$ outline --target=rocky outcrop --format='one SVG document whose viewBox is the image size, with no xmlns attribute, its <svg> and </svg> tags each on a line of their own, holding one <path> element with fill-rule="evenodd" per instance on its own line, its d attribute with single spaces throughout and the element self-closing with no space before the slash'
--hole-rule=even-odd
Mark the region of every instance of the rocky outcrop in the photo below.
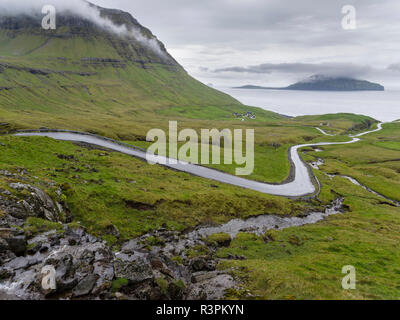
<svg viewBox="0 0 400 320">
<path fill-rule="evenodd" d="M 3 170 L 0 174 L 15 182 L 8 183 L 9 190 L 0 190 L 0 298 L 9 299 L 130 299 L 222 299 L 227 288 L 235 287 L 235 283 L 230 275 L 221 271 L 216 271 L 217 262 L 214 257 L 216 248 L 207 246 L 206 242 L 199 236 L 161 229 L 123 243 L 118 253 L 104 241 L 91 235 L 77 223 L 71 224 L 65 219 L 67 208 L 41 189 L 26 182 L 27 172 L 12 173 Z M 42 218 L 58 226 L 54 230 L 33 234 L 26 231 L 25 224 L 28 217 Z M 54 270 L 55 287 L 44 287 L 42 283 L 48 274 L 46 270 Z M 105 227 L 105 234 L 119 235 L 118 229 L 112 225 Z M 203 249 L 194 254 L 197 248 Z"/>
<path fill-rule="evenodd" d="M 162 247 L 147 248 L 146 239 L 152 235 L 147 235 L 125 243 L 120 252 L 114 253 L 107 243 L 90 235 L 82 228 L 74 228 L 64 225 L 63 232 L 52 231 L 41 234 L 27 241 L 25 248 L 29 248 L 27 254 L 18 256 L 11 252 L 5 257 L 0 268 L 0 292 L 24 299 L 64 298 L 68 299 L 85 298 L 117 299 L 121 296 L 125 299 L 219 299 L 224 297 L 225 289 L 236 286 L 233 278 L 227 273 L 215 270 L 216 263 L 209 257 L 202 257 L 190 258 L 186 254 L 191 245 L 199 246 L 202 240 L 195 240 L 185 239 L 177 241 L 173 240 L 179 234 L 161 230 L 157 232 L 159 237 L 165 238 L 167 244 Z M 49 266 L 54 267 L 56 288 L 49 290 L 43 289 L 42 284 L 43 276 L 42 271 Z M 0 241 L 0 247 L 3 252 L 11 249 L 5 241 Z M 183 263 L 173 262 L 173 257 L 180 256 Z M 124 284 L 118 287 L 119 282 Z M 175 247 L 178 251 L 170 249 Z"/>
<path fill-rule="evenodd" d="M 61 215 L 67 214 L 69 210 L 59 203 L 55 201 L 42 190 L 32 185 L 17 182 L 15 183 L 10 183 L 9 186 L 12 189 L 22 193 L 25 191 L 26 196 L 21 199 L 18 197 L 12 195 L 9 191 L 5 190 L 0 194 L 0 209 L 16 219 L 23 220 L 30 216 L 42 218 L 54 222 L 59 222 L 61 219 Z M 3 174 L 7 174 L 7 172 L 3 172 Z"/>
<path fill-rule="evenodd" d="M 80 72 L 61 70 L 40 69 L 27 67 L 23 67 L 14 65 L 8 63 L 4 63 L 0 62 L 0 71 L 6 69 L 11 69 L 19 71 L 23 71 L 28 72 L 34 75 L 48 75 L 52 74 L 67 75 L 92 76 L 98 74 L 94 72 Z"/>
</svg>

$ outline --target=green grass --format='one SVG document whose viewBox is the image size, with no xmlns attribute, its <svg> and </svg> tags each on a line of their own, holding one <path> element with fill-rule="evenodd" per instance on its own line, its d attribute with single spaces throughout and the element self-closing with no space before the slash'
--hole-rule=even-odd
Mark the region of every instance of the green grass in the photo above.
<svg viewBox="0 0 400 320">
<path fill-rule="evenodd" d="M 355 131 L 361 131 L 370 128 L 372 124 L 377 121 L 368 116 L 346 113 L 339 113 L 337 114 L 316 115 L 296 117 L 295 120 L 302 123 L 306 123 L 310 125 L 320 127 L 329 133 L 335 134 L 340 133 L 337 129 L 339 128 L 346 131 L 348 133 Z"/>
<path fill-rule="evenodd" d="M 123 278 L 118 278 L 112 282 L 112 292 L 117 292 L 121 289 L 129 284 L 129 281 L 127 279 Z"/>
<path fill-rule="evenodd" d="M 247 261 L 224 260 L 220 265 L 220 269 L 231 268 L 233 274 L 242 280 L 244 284 L 241 290 L 230 290 L 230 298 L 246 298 L 249 291 L 256 299 L 400 299 L 400 287 L 396 280 L 400 271 L 400 255 L 396 247 L 400 239 L 400 208 L 395 207 L 388 201 L 371 193 L 341 177 L 330 178 L 322 172 L 315 171 L 323 187 L 319 198 L 324 202 L 332 200 L 340 195 L 345 198 L 346 213 L 332 216 L 326 220 L 313 225 L 286 229 L 281 231 L 269 231 L 265 236 L 259 237 L 250 234 L 242 233 L 233 241 L 230 247 L 221 249 L 218 254 L 222 259 L 230 254 L 245 256 Z M 324 147 L 324 152 L 312 153 L 307 154 L 306 159 L 319 156 L 327 162 L 321 168 L 324 172 L 349 175 L 371 188 L 393 199 L 399 199 L 399 171 L 398 161 L 390 161 L 400 155 L 397 149 L 400 139 L 400 124 L 387 124 L 381 132 L 365 136 L 365 141 L 357 144 Z M 344 265 L 351 265 L 356 268 L 357 280 L 357 290 L 343 290 L 341 286 L 343 275 L 341 271 Z M 389 144 L 380 142 L 388 140 Z"/>
<path fill-rule="evenodd" d="M 399 273 L 400 257 L 396 245 L 399 241 L 400 210 L 385 206 L 377 206 L 358 199 L 351 199 L 347 201 L 354 206 L 353 212 L 338 216 L 331 217 L 326 221 L 310 226 L 299 228 L 293 228 L 274 232 L 274 241 L 266 241 L 258 236 L 242 233 L 236 238 L 229 249 L 221 249 L 219 255 L 224 258 L 228 253 L 245 256 L 248 260 L 240 261 L 224 261 L 220 268 L 234 267 L 233 273 L 245 281 L 245 288 L 259 299 L 400 299 L 400 287 L 396 279 Z M 357 286 L 356 290 L 342 290 L 341 281 L 344 276 L 341 272 L 344 265 L 351 265 L 356 268 Z"/>
<path fill-rule="evenodd" d="M 134 237 L 165 225 L 169 228 L 180 230 L 206 222 L 222 223 L 233 219 L 268 213 L 287 215 L 299 214 L 305 208 L 305 204 L 263 194 L 214 182 L 187 174 L 173 171 L 160 166 L 152 166 L 143 161 L 117 153 L 107 153 L 97 150 L 88 150 L 67 142 L 58 142 L 51 139 L 38 137 L 25 138 L 8 136 L 0 138 L 0 142 L 4 145 L 0 154 L 1 168 L 13 171 L 19 167 L 24 167 L 30 172 L 31 182 L 53 194 L 56 187 L 49 187 L 43 183 L 53 181 L 64 190 L 64 198 L 73 213 L 75 221 L 79 221 L 95 235 L 105 236 L 105 231 L 111 223 L 118 228 L 122 236 L 121 240 Z M 72 160 L 59 159 L 60 154 L 73 156 Z M 9 180 L 1 183 L 6 187 Z"/>
<path fill-rule="evenodd" d="M 31 237 L 33 237 L 38 234 L 49 231 L 53 230 L 57 230 L 58 232 L 62 232 L 63 230 L 62 225 L 58 223 L 34 217 L 29 217 L 26 222 L 24 228 L 26 233 Z"/>
<path fill-rule="evenodd" d="M 353 177 L 363 184 L 375 191 L 394 200 L 400 200 L 400 145 L 399 124 L 386 124 L 382 131 L 363 137 L 364 141 L 352 145 L 332 146 L 324 147 L 324 152 L 317 155 L 325 159 L 325 165 L 321 168 L 328 173 L 345 175 Z"/>
<path fill-rule="evenodd" d="M 233 117 L 233 113 L 238 113 L 242 114 L 250 111 L 257 114 L 257 120 L 267 121 L 271 121 L 282 120 L 281 116 L 273 112 L 254 107 L 240 105 L 224 106 L 220 107 L 214 106 L 195 106 L 192 105 L 188 106 L 182 106 L 172 107 L 167 109 L 163 109 L 158 112 L 160 114 L 169 117 L 173 117 L 189 119 L 217 120 L 238 120 Z M 251 119 L 245 118 L 246 123 L 248 124 L 255 121 Z"/>
<path fill-rule="evenodd" d="M 271 196 L 218 183 L 161 167 L 121 154 L 88 149 L 66 142 L 59 142 L 45 138 L 0 136 L 0 168 L 14 172 L 23 166 L 30 172 L 26 182 L 38 186 L 54 197 L 56 188 L 62 188 L 62 198 L 71 208 L 74 220 L 71 226 L 85 226 L 89 232 L 115 244 L 161 227 L 178 230 L 187 230 L 203 223 L 223 223 L 235 218 L 245 218 L 262 214 L 297 216 L 316 209 L 343 195 L 348 213 L 331 217 L 318 224 L 272 232 L 262 237 L 241 233 L 229 247 L 221 249 L 217 254 L 224 259 L 230 253 L 248 257 L 245 261 L 224 260 L 219 268 L 234 268 L 230 271 L 243 282 L 243 290 L 231 290 L 230 298 L 244 298 L 246 290 L 259 299 L 399 299 L 400 287 L 395 281 L 400 273 L 399 240 L 400 211 L 386 201 L 340 177 L 328 178 L 323 172 L 314 171 L 322 185 L 319 204 Z M 144 140 L 149 129 L 158 128 L 168 131 L 168 120 L 178 120 L 179 128 L 192 128 L 199 132 L 203 128 L 255 129 L 255 171 L 247 178 L 269 182 L 281 182 L 289 176 L 288 148 L 294 144 L 347 140 L 345 134 L 362 131 L 375 126 L 374 120 L 366 116 L 347 114 L 308 116 L 289 119 L 272 112 L 242 105 L 234 99 L 193 79 L 180 66 L 167 66 L 147 52 L 133 50 L 129 59 L 125 57 L 123 43 L 94 33 L 87 37 L 49 38 L 32 29 L 29 34 L 19 33 L 12 36 L 0 31 L 0 62 L 11 65 L 0 70 L 0 97 L 0 133 L 7 133 L 16 129 L 44 127 L 87 131 L 145 147 L 150 144 Z M 325 161 L 322 171 L 334 174 L 348 175 L 387 197 L 400 200 L 400 123 L 386 124 L 383 131 L 362 137 L 358 144 L 323 147 L 323 152 L 312 152 L 302 155 L 307 162 L 321 156 Z M 341 268 L 346 264 L 355 265 L 357 272 L 357 291 L 341 290 Z M 30 217 L 24 228 L 32 235 L 52 229 L 60 230 L 60 225 Z M 211 250 L 206 245 L 188 249 L 188 257 L 209 255 Z M 120 64 L 101 63 L 93 64 L 81 59 L 89 57 L 120 59 Z M 233 116 L 234 112 L 242 113 L 249 111 L 255 113 L 258 119 L 241 121 Z M 208 165 L 233 174 L 237 165 Z M 0 187 L 6 189 L 16 179 L 0 176 Z M 112 224 L 122 233 L 120 240 L 106 232 Z M 123 278 L 113 282 L 113 290 L 117 291 L 127 283 Z M 27 68 L 45 69 L 53 71 L 46 75 L 32 73 Z M 315 125 L 338 136 L 328 137 L 315 130 Z M 148 238 L 148 246 L 161 244 L 159 238 Z M 213 241 L 222 241 L 227 235 L 215 235 Z M 70 160 L 60 159 L 59 154 L 74 156 Z M 66 29 L 60 28 L 55 32 L 66 33 Z M 77 74 L 84 71 L 91 75 Z"/>
<path fill-rule="evenodd" d="M 310 210 L 316 210 L 312 203 L 306 203 L 270 196 L 217 183 L 149 164 L 125 155 L 97 150 L 87 150 L 71 143 L 36 137 L 27 138 L 4 136 L 0 138 L 1 147 L 0 160 L 3 168 L 13 171 L 23 166 L 30 172 L 30 182 L 54 195 L 54 189 L 61 185 L 66 200 L 74 215 L 74 222 L 80 221 L 91 233 L 101 236 L 112 243 L 116 242 L 103 232 L 111 223 L 119 229 L 122 241 L 163 226 L 173 229 L 182 230 L 205 222 L 223 223 L 235 218 L 243 218 L 260 214 L 297 215 Z M 223 258 L 230 254 L 245 256 L 246 260 L 223 260 L 218 268 L 232 268 L 232 274 L 243 282 L 242 290 L 230 290 L 229 298 L 246 298 L 246 291 L 259 299 L 397 299 L 400 295 L 400 288 L 393 280 L 399 272 L 400 258 L 395 245 L 399 242 L 400 209 L 392 206 L 386 201 L 343 178 L 337 177 L 331 179 L 321 172 L 315 171 L 323 187 L 320 197 L 324 204 L 342 195 L 349 211 L 313 225 L 270 232 L 262 237 L 242 233 L 232 242 L 230 247 L 219 250 L 217 255 Z M 380 132 L 366 136 L 362 142 L 356 144 L 324 147 L 324 152 L 309 152 L 304 158 L 323 157 L 326 163 L 321 170 L 331 173 L 347 174 L 387 196 L 397 199 L 399 189 L 393 188 L 398 182 L 398 162 L 393 161 L 399 154 L 397 147 L 400 135 L 399 124 L 389 124 Z M 289 127 L 283 132 L 284 125 L 274 125 L 267 129 L 280 134 L 273 137 L 281 139 L 295 139 L 290 132 L 305 132 L 296 138 L 310 136 L 314 140 L 322 139 L 315 129 L 298 126 Z M 357 290 L 347 291 L 341 289 L 342 267 L 348 264 L 355 266 L 357 274 Z M 51 229 L 47 222 L 29 219 L 26 229 L 36 232 Z M 188 251 L 190 257 L 209 255 L 207 247 L 199 246 Z M 0 177 L 0 186 L 5 189 L 12 180 Z M 58 154 L 75 156 L 70 160 L 59 159 Z M 150 238 L 148 245 L 159 245 L 159 240 Z M 55 187 L 49 187 L 46 182 L 56 181 Z M 225 235 L 215 235 L 219 241 Z"/>
</svg>

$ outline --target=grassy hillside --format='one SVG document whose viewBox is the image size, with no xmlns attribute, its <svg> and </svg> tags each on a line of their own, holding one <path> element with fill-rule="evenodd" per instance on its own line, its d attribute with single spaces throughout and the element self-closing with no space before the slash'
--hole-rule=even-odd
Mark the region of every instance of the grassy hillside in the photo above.
<svg viewBox="0 0 400 320">
<path fill-rule="evenodd" d="M 23 167 L 28 173 L 24 178 L 55 196 L 54 190 L 61 187 L 66 196 L 66 200 L 73 213 L 75 221 L 81 221 L 94 235 L 103 236 L 112 243 L 116 240 L 105 235 L 103 231 L 111 224 L 116 226 L 121 233 L 123 240 L 127 240 L 152 230 L 166 226 L 171 229 L 182 230 L 206 223 L 223 223 L 235 218 L 245 218 L 253 215 L 268 214 L 293 215 L 300 214 L 311 205 L 279 197 L 271 196 L 219 183 L 170 170 L 161 166 L 150 166 L 146 162 L 118 153 L 93 150 L 67 142 L 61 142 L 42 137 L 28 138 L 1 136 L 0 141 L 1 145 L 0 160 L 1 169 L 16 172 Z M 0 187 L 9 190 L 9 183 L 16 179 L 3 176 L 0 172 Z"/>
<path fill-rule="evenodd" d="M 207 180 L 146 163 L 129 156 L 76 144 L 37 137 L 0 136 L 0 169 L 13 173 L 0 172 L 0 190 L 13 193 L 10 183 L 20 181 L 37 186 L 59 201 L 65 202 L 71 210 L 74 224 L 80 222 L 89 232 L 105 239 L 117 250 L 123 241 L 161 227 L 182 231 L 189 230 L 203 223 L 222 223 L 234 219 L 266 214 L 297 216 L 321 209 L 339 196 L 344 197 L 347 211 L 314 225 L 269 232 L 260 237 L 243 232 L 229 246 L 218 251 L 220 269 L 226 269 L 240 281 L 241 288 L 229 291 L 228 298 L 299 299 L 379 299 L 400 297 L 400 288 L 394 280 L 398 278 L 400 258 L 396 245 L 399 241 L 399 207 L 340 176 L 333 177 L 326 174 L 348 175 L 387 197 L 400 201 L 400 123 L 385 124 L 383 131 L 362 137 L 362 141 L 356 144 L 323 147 L 318 151 L 308 148 L 300 155 L 308 162 L 321 158 L 326 162 L 315 173 L 322 185 L 319 199 L 304 201 L 271 196 Z M 286 118 L 272 112 L 245 106 L 228 96 L 204 85 L 189 76 L 167 52 L 161 57 L 142 44 L 100 31 L 84 21 L 61 17 L 57 31 L 45 32 L 34 26 L 36 22 L 26 17 L 0 21 L 0 134 L 19 128 L 38 128 L 43 127 L 73 129 L 97 133 L 145 147 L 146 132 L 152 128 L 168 129 L 168 120 L 179 120 L 179 129 L 192 128 L 199 132 L 203 128 L 255 129 L 255 171 L 249 178 L 276 183 L 281 182 L 289 176 L 288 148 L 294 144 L 326 141 L 346 141 L 348 133 L 361 131 L 375 126 L 375 120 L 361 115 L 343 114 Z M 346 263 L 357 267 L 357 291 L 344 291 L 341 287 L 341 269 Z M 111 17 L 115 23 L 127 23 L 139 28 L 150 40 L 153 35 L 130 16 L 112 10 L 103 12 Z M 61 226 L 47 221 L 29 219 L 24 227 L 31 234 Z M 255 112 L 257 120 L 235 118 L 233 113 Z M 233 174 L 235 166 L 223 165 L 213 167 Z M 108 232 L 111 225 L 121 233 L 120 239 Z M 315 125 L 337 136 L 326 136 L 316 130 Z M 62 200 L 57 193 L 58 188 L 62 190 Z"/>
<path fill-rule="evenodd" d="M 99 130 L 107 123 L 117 123 L 121 133 L 131 131 L 140 132 L 137 123 L 139 119 L 152 119 L 172 107 L 225 108 L 222 117 L 231 116 L 232 110 L 245 111 L 244 107 L 234 99 L 195 80 L 168 54 L 162 43 L 158 42 L 161 53 L 157 53 L 144 43 L 138 41 L 131 37 L 108 32 L 83 19 L 60 15 L 58 19 L 58 30 L 43 30 L 37 25 L 39 20 L 32 17 L 20 16 L 0 19 L 0 122 L 8 122 L 25 127 L 35 127 L 46 126 L 92 130 Z M 117 23 L 124 23 L 128 26 L 138 29 L 149 39 L 157 41 L 149 30 L 143 27 L 129 15 L 122 13 L 115 14 L 113 10 L 105 10 L 104 14 Z"/>
<path fill-rule="evenodd" d="M 222 259 L 232 255 L 244 256 L 247 260 L 239 261 L 224 260 L 219 268 L 233 268 L 233 273 L 245 282 L 244 290 L 232 291 L 231 298 L 246 298 L 248 289 L 254 298 L 263 299 L 398 299 L 400 295 L 400 288 L 396 280 L 400 272 L 400 255 L 396 245 L 399 241 L 400 209 L 388 201 L 339 176 L 332 178 L 325 174 L 339 174 L 351 176 L 371 189 L 395 200 L 400 200 L 399 186 L 400 172 L 399 160 L 400 152 L 400 123 L 385 124 L 383 131 L 365 136 L 365 141 L 351 145 L 325 146 L 323 152 L 308 153 L 305 159 L 323 158 L 325 162 L 320 171 L 315 171 L 323 187 L 320 197 L 321 201 L 328 201 L 339 195 L 344 197 L 349 211 L 343 214 L 330 217 L 325 221 L 313 225 L 279 231 L 271 231 L 260 237 L 245 233 L 240 234 L 229 248 L 220 250 L 219 255 Z M 342 290 L 341 283 L 343 276 L 341 270 L 344 265 L 353 265 L 357 272 L 357 290 Z"/>
<path fill-rule="evenodd" d="M 385 124 L 384 131 L 366 136 L 360 144 L 333 146 L 325 146 L 323 152 L 308 151 L 303 157 L 308 161 L 318 157 L 326 160 L 320 171 L 314 171 L 322 185 L 321 202 L 305 202 L 270 196 L 214 182 L 157 166 L 150 166 L 144 162 L 118 153 L 88 149 L 84 146 L 38 137 L 0 137 L 0 158 L 1 168 L 13 173 L 25 172 L 22 178 L 24 182 L 38 186 L 57 199 L 56 189 L 62 188 L 65 201 L 71 209 L 74 223 L 80 222 L 92 233 L 104 238 L 118 250 L 119 242 L 163 226 L 177 230 L 187 230 L 203 223 L 219 223 L 260 214 L 271 214 L 295 216 L 313 210 L 322 210 L 321 206 L 340 196 L 345 198 L 346 212 L 329 218 L 314 225 L 271 231 L 260 237 L 243 232 L 226 248 L 220 249 L 217 254 L 221 259 L 219 268 L 228 271 L 242 282 L 240 288 L 228 292 L 228 298 L 285 299 L 397 299 L 400 293 L 398 284 L 392 279 L 398 275 L 400 258 L 396 245 L 399 241 L 399 209 L 390 202 L 371 193 L 341 177 L 329 177 L 325 173 L 350 175 L 366 185 L 388 197 L 400 200 L 398 191 L 399 169 L 398 165 L 400 124 Z M 341 289 L 342 267 L 349 264 L 357 268 L 357 289 L 349 291 Z M 29 219 L 24 228 L 33 234 L 57 227 L 44 221 Z M 17 179 L 0 174 L 0 189 L 16 192 L 8 186 Z M 302 128 L 281 125 L 276 127 L 275 132 L 284 132 L 284 128 L 294 135 Z M 107 231 L 111 225 L 117 227 L 122 236 L 119 240 Z M 264 167 L 270 163 L 267 158 Z M 194 254 L 202 256 L 203 251 Z"/>
</svg>

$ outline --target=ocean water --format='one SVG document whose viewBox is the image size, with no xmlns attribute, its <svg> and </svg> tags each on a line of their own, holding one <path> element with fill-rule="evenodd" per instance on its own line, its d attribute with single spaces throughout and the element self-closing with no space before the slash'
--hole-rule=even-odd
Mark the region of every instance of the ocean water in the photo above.
<svg viewBox="0 0 400 320">
<path fill-rule="evenodd" d="M 247 105 L 260 107 L 264 109 L 291 116 L 312 115 L 334 113 L 351 113 L 367 115 L 384 122 L 392 121 L 400 119 L 400 90 L 373 91 L 359 92 L 339 92 L 317 91 L 303 91 L 248 89 L 217 88 L 220 90 L 234 97 L 241 102 Z"/>
</svg>

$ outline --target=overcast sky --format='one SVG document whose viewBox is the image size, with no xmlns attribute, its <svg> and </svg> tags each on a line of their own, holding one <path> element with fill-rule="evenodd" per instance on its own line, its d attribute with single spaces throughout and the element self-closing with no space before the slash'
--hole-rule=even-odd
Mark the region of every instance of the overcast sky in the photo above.
<svg viewBox="0 0 400 320">
<path fill-rule="evenodd" d="M 96 4 L 111 8 L 117 8 L 128 11 L 145 26 L 151 29 L 156 36 L 164 43 L 171 54 L 185 67 L 188 72 L 203 82 L 221 86 L 252 84 L 275 86 L 285 85 L 316 73 L 346 75 L 381 82 L 389 87 L 395 85 L 400 75 L 400 1 L 396 0 L 195 0 L 91 0 Z M 357 28 L 353 30 L 343 30 L 342 25 L 342 9 L 343 5 L 352 5 L 356 8 L 357 18 Z"/>
</svg>

